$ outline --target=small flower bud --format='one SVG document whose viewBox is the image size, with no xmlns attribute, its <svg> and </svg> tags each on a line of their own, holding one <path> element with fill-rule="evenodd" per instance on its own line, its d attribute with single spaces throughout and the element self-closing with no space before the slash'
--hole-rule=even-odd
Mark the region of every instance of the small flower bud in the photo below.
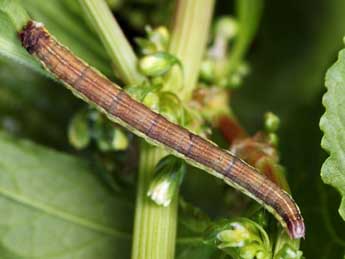
<svg viewBox="0 0 345 259">
<path fill-rule="evenodd" d="M 128 139 L 126 135 L 124 133 L 120 128 L 114 128 L 114 134 L 112 142 L 112 145 L 113 149 L 119 151 L 124 150 L 128 148 Z"/>
<path fill-rule="evenodd" d="M 232 247 L 243 247 L 250 237 L 251 236 L 250 232 L 246 229 L 244 225 L 238 222 L 234 222 L 230 224 L 230 229 L 224 230 L 220 232 L 217 236 L 217 237 L 221 242 L 218 246 L 219 248 Z"/>
<path fill-rule="evenodd" d="M 148 93 L 147 93 L 143 100 L 143 103 L 152 110 L 156 111 L 157 113 L 159 110 L 159 104 L 160 102 L 159 97 L 156 93 L 150 92 Z"/>
<path fill-rule="evenodd" d="M 92 137 L 94 138 L 97 145 L 100 150 L 105 152 L 112 151 L 120 151 L 126 149 L 128 146 L 128 141 L 127 136 L 123 133 L 121 129 L 117 127 L 103 116 L 99 112 L 94 110 L 90 115 L 93 121 L 92 128 Z"/>
<path fill-rule="evenodd" d="M 156 167 L 154 177 L 151 183 L 147 194 L 156 204 L 161 205 L 166 207 L 170 204 L 176 193 L 181 183 L 185 173 L 185 165 L 183 161 L 178 159 L 171 155 L 165 157 L 160 161 Z"/>
<path fill-rule="evenodd" d="M 82 149 L 86 147 L 87 147 L 90 142 L 91 138 L 89 130 L 88 123 L 87 113 L 83 111 L 84 112 L 78 112 L 73 118 L 69 125 L 68 132 L 68 137 L 71 144 L 77 149 Z"/>
<path fill-rule="evenodd" d="M 238 25 L 235 19 L 229 16 L 225 16 L 220 18 L 219 18 L 216 24 L 215 30 L 218 37 L 218 34 L 221 38 L 222 37 L 227 40 L 231 39 L 232 38 L 237 34 L 238 30 Z"/>
<path fill-rule="evenodd" d="M 163 26 L 160 26 L 154 30 L 148 31 L 149 40 L 154 43 L 157 49 L 157 51 L 163 51 L 167 50 L 168 45 L 170 37 L 169 32 L 167 28 Z"/>
<path fill-rule="evenodd" d="M 267 112 L 264 116 L 265 127 L 266 131 L 271 132 L 276 132 L 278 129 L 280 125 L 280 120 L 278 116 L 271 112 Z"/>
<path fill-rule="evenodd" d="M 157 53 L 145 56 L 139 60 L 139 67 L 142 73 L 147 76 L 151 76 L 154 77 L 163 75 L 169 71 L 173 65 L 178 64 L 180 64 L 178 60 L 172 55 L 168 53 L 164 52 L 157 52 Z"/>
<path fill-rule="evenodd" d="M 200 72 L 200 76 L 201 80 L 208 82 L 212 82 L 214 80 L 215 74 L 215 70 L 214 63 L 210 60 L 205 60 L 201 63 Z"/>
<path fill-rule="evenodd" d="M 229 88 L 235 89 L 239 88 L 241 86 L 244 79 L 248 74 L 250 70 L 249 66 L 245 63 L 240 63 L 233 73 L 230 74 L 228 81 L 226 86 L 231 87 Z"/>
<path fill-rule="evenodd" d="M 275 133 L 269 133 L 267 137 L 268 137 L 268 143 L 272 145 L 273 146 L 277 147 L 279 143 L 279 138 L 277 134 Z"/>
<path fill-rule="evenodd" d="M 270 252 L 269 254 L 266 250 L 265 252 L 260 245 L 256 243 L 252 243 L 248 245 L 240 251 L 240 258 L 243 259 L 271 259 Z"/>
<path fill-rule="evenodd" d="M 100 150 L 105 152 L 112 151 L 120 151 L 125 150 L 128 146 L 128 141 L 126 136 L 122 133 L 120 129 L 116 128 L 113 129 L 109 129 L 103 128 L 102 133 L 96 140 L 98 147 Z"/>
</svg>

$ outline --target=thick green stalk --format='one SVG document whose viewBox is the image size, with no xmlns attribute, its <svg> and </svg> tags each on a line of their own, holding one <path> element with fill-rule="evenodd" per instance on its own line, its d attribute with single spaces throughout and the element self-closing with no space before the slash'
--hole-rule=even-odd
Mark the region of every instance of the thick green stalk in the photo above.
<svg viewBox="0 0 345 259">
<path fill-rule="evenodd" d="M 172 37 L 169 49 L 169 52 L 179 58 L 183 65 L 183 72 L 181 73 L 178 67 L 173 70 L 165 87 L 165 89 L 175 92 L 182 100 L 186 100 L 190 99 L 193 89 L 195 88 L 199 73 L 200 66 L 205 50 L 209 33 L 208 32 L 211 22 L 214 5 L 214 0 L 179 0 L 177 3 L 177 7 L 172 32 Z"/>
<path fill-rule="evenodd" d="M 137 58 L 132 48 L 126 38 L 119 25 L 113 16 L 105 0 L 78 0 L 83 8 L 87 18 L 90 23 L 98 34 L 101 40 L 113 62 L 115 74 L 127 84 L 140 84 L 145 78 L 137 71 Z"/>
<path fill-rule="evenodd" d="M 167 153 L 161 149 L 156 148 L 143 141 L 141 143 L 139 169 L 139 174 L 135 218 L 134 233 L 132 251 L 132 259 L 144 259 L 148 258 L 153 259 L 173 259 L 174 255 L 176 235 L 177 215 L 177 199 L 176 195 L 168 207 L 157 206 L 147 195 L 147 190 L 153 175 L 154 169 L 159 160 Z"/>
<path fill-rule="evenodd" d="M 151 180 L 154 168 L 158 162 L 165 154 L 163 150 L 153 147 L 143 141 L 140 150 L 139 174 L 134 227 L 132 251 L 132 259 L 143 258 L 161 259 L 174 257 L 176 235 L 177 213 L 177 198 L 174 199 L 168 208 L 159 206 L 153 203 L 147 196 L 148 185 Z M 108 8 L 103 0 L 79 0 L 84 9 L 86 14 L 105 46 L 113 62 L 118 75 L 123 81 L 129 84 L 139 84 L 144 78 L 137 72 L 137 59 L 132 49 Z"/>
<path fill-rule="evenodd" d="M 134 231 L 134 240 L 132 250 L 132 259 L 170 259 L 174 258 L 177 218 L 177 196 L 167 208 L 157 206 L 146 196 L 148 185 L 152 177 L 152 173 L 155 165 L 164 156 L 164 151 L 150 147 L 146 144 L 142 144 L 139 177 L 139 182 L 136 207 L 136 211 Z M 183 64 L 184 75 L 181 79 L 178 67 L 171 74 L 168 82 L 164 88 L 173 92 L 178 95 L 181 99 L 188 100 L 195 86 L 198 77 L 200 64 L 205 48 L 208 35 L 208 29 L 213 11 L 214 0 L 179 0 L 177 6 L 169 51 L 180 59 Z M 183 91 L 176 87 L 182 78 Z"/>
<path fill-rule="evenodd" d="M 231 50 L 231 53 L 229 57 L 228 68 L 228 73 L 232 73 L 241 62 L 249 46 L 253 39 L 258 28 L 262 13 L 263 9 L 264 1 L 262 0 L 236 0 L 236 11 L 239 24 L 239 32 L 236 39 L 235 43 Z"/>
</svg>

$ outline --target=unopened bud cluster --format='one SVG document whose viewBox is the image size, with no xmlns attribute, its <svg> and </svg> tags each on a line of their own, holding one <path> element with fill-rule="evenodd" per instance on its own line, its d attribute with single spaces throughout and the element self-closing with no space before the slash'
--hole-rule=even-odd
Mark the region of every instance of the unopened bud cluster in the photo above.
<svg viewBox="0 0 345 259">
<path fill-rule="evenodd" d="M 236 88 L 240 86 L 245 76 L 249 73 L 249 69 L 248 65 L 241 61 L 231 72 L 229 69 L 229 59 L 230 57 L 228 48 L 230 44 L 234 42 L 238 35 L 238 25 L 236 20 L 229 16 L 225 16 L 218 19 L 215 24 L 213 42 L 209 49 L 207 54 L 201 65 L 200 72 L 200 77 L 201 81 L 209 85 L 215 85 L 219 87 L 225 87 Z"/>
<path fill-rule="evenodd" d="M 76 113 L 73 117 L 69 125 L 68 131 L 68 135 L 70 143 L 77 149 L 83 149 L 87 147 L 93 140 L 99 149 L 104 152 L 109 151 L 119 151 L 127 149 L 128 145 L 128 139 L 126 135 L 122 129 L 116 126 L 107 120 L 104 116 L 94 109 L 90 109 L 86 110 L 85 109 Z"/>
<path fill-rule="evenodd" d="M 173 66 L 178 65 L 182 74 L 182 65 L 176 57 L 167 52 L 170 38 L 170 35 L 166 27 L 161 26 L 155 29 L 147 26 L 146 29 L 146 38 L 137 38 L 136 41 L 140 48 L 140 50 L 143 55 L 138 62 L 139 69 L 144 76 L 148 79 L 140 85 L 128 86 L 125 90 L 133 97 L 144 104 L 152 110 L 162 115 L 172 122 L 185 126 L 186 111 L 180 100 L 176 94 L 170 91 L 166 91 L 164 88 L 167 78 L 166 76 L 172 68 Z"/>
<path fill-rule="evenodd" d="M 280 125 L 280 120 L 278 116 L 271 112 L 267 112 L 264 116 L 264 122 L 266 133 L 267 131 L 268 142 L 274 146 L 277 146 L 279 142 L 279 138 L 277 134 L 277 130 L 279 129 Z"/>
<path fill-rule="evenodd" d="M 146 28 L 147 38 L 137 38 L 136 41 L 139 46 L 141 51 L 143 55 L 139 61 L 139 68 L 142 73 L 146 76 L 151 77 L 157 77 L 165 75 L 174 65 L 181 65 L 178 59 L 174 56 L 167 52 L 170 36 L 168 31 L 165 27 L 161 26 L 155 29 L 147 26 Z"/>
<path fill-rule="evenodd" d="M 272 255 L 271 248 L 267 234 L 257 223 L 249 219 L 243 218 L 239 218 L 241 219 L 226 221 L 222 222 L 211 229 L 206 238 L 206 243 L 213 245 L 224 251 L 226 253 L 230 255 L 235 259 L 271 259 Z"/>
</svg>

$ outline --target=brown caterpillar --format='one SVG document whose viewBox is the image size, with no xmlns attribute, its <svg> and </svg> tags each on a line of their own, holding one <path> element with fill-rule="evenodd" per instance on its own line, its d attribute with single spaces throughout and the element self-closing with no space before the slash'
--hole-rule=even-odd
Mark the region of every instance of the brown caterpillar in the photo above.
<svg viewBox="0 0 345 259">
<path fill-rule="evenodd" d="M 31 54 L 40 60 L 44 67 L 57 77 L 77 96 L 89 103 L 95 105 L 113 121 L 122 125 L 149 142 L 167 149 L 175 155 L 184 159 L 189 163 L 223 179 L 226 183 L 241 191 L 261 204 L 277 218 L 286 229 L 291 238 L 304 238 L 305 230 L 304 222 L 298 207 L 290 195 L 268 179 L 254 168 L 230 153 L 221 149 L 214 144 L 169 121 L 132 98 L 118 86 L 74 55 L 53 37 L 49 33 L 41 23 L 30 21 L 19 34 L 23 46 Z"/>
</svg>

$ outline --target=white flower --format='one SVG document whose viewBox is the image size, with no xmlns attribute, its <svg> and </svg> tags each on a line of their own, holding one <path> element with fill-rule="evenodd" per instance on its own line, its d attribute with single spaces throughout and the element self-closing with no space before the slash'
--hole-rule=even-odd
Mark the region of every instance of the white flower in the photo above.
<svg viewBox="0 0 345 259">
<path fill-rule="evenodd" d="M 171 195 L 171 191 L 169 190 L 171 185 L 170 181 L 167 179 L 165 179 L 165 180 L 161 182 L 154 185 L 151 185 L 152 189 L 151 187 L 148 192 L 148 196 L 156 203 L 159 205 L 165 206 L 165 207 L 169 205 L 171 201 L 173 195 Z"/>
</svg>

